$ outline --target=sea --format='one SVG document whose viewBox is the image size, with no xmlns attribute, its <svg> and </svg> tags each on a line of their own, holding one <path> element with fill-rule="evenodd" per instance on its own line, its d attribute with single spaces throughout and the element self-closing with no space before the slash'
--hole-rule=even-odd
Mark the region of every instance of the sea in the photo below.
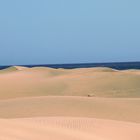
<svg viewBox="0 0 140 140">
<path fill-rule="evenodd" d="M 31 68 L 32 67 L 44 67 L 57 68 L 55 69 L 61 68 L 68 69 L 81 68 L 85 68 L 100 67 L 107 67 L 119 70 L 134 69 L 140 69 L 140 62 L 112 62 L 110 63 L 79 63 L 75 64 L 77 63 L 73 64 L 46 64 L 30 65 L 17 65 L 19 66 L 23 66 Z M 0 70 L 1 70 L 12 66 L 10 65 L 6 65 L 8 66 L 0 66 Z"/>
</svg>

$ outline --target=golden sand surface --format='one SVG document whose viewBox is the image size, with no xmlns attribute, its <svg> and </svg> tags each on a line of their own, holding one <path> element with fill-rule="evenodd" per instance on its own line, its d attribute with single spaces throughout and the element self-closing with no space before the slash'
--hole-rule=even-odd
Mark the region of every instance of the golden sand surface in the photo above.
<svg viewBox="0 0 140 140">
<path fill-rule="evenodd" d="M 14 66 L 0 71 L 0 140 L 66 140 L 139 140 L 140 138 L 140 70 L 125 70 L 121 71 L 108 68 L 92 68 L 70 69 L 69 70 L 63 69 L 56 69 L 41 67 L 29 68 L 17 66 Z"/>
</svg>

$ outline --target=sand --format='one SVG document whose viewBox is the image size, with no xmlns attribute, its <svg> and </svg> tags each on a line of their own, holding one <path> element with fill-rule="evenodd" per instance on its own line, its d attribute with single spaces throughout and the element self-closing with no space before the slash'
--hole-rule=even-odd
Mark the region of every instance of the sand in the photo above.
<svg viewBox="0 0 140 140">
<path fill-rule="evenodd" d="M 100 68 L 78 69 L 67 70 L 63 69 L 55 69 L 38 67 L 38 68 L 13 67 L 6 70 L 2 70 L 5 72 L 0 72 L 0 94 L 0 99 L 4 99 L 20 97 L 35 96 L 85 96 L 106 97 L 135 98 L 140 97 L 140 76 L 138 70 L 134 70 L 137 72 L 131 71 L 119 71 L 108 68 Z"/>
<path fill-rule="evenodd" d="M 131 123 L 112 121 L 108 120 L 104 120 L 84 118 L 72 118 L 56 117 L 52 117 L 50 118 L 32 118 L 24 119 L 4 120 L 0 120 L 0 130 L 1 128 L 0 135 L 0 139 L 3 140 L 55 140 L 139 140 L 140 138 L 139 134 L 140 130 L 140 125 Z M 5 128 L 7 129 L 2 129 Z"/>
<path fill-rule="evenodd" d="M 78 97 L 70 97 L 68 96 L 62 97 L 56 96 L 58 97 L 34 97 L 20 98 L 4 100 L 0 101 L 0 118 L 19 118 L 26 117 L 24 118 L 30 117 L 47 116 L 47 117 L 51 116 L 82 117 L 98 118 L 109 119 L 124 121 L 136 122 L 140 123 L 140 99 L 133 98 L 133 99 L 128 98 L 128 99 L 124 98 L 120 99 L 120 98 L 115 99 L 113 98 L 98 98 Z"/>
<path fill-rule="evenodd" d="M 127 70 L 121 71 L 109 68 L 88 68 L 65 70 L 67 69 L 56 69 L 41 67 L 29 68 L 17 66 L 14 66 L 0 71 L 0 140 L 66 140 L 139 140 L 140 138 L 140 70 Z"/>
</svg>

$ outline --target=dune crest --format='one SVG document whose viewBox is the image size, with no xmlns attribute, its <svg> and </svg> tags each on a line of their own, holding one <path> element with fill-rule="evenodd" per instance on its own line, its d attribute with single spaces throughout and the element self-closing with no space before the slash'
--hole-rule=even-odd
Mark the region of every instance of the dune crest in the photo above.
<svg viewBox="0 0 140 140">
<path fill-rule="evenodd" d="M 11 72 L 23 70 L 28 68 L 27 67 L 17 66 L 12 66 L 5 69 L 1 70 L 0 69 L 0 73 L 4 72 L 8 73 Z"/>
<path fill-rule="evenodd" d="M 106 67 L 99 67 L 95 68 L 92 68 L 94 72 L 115 72 L 120 70 L 118 70 Z"/>
</svg>

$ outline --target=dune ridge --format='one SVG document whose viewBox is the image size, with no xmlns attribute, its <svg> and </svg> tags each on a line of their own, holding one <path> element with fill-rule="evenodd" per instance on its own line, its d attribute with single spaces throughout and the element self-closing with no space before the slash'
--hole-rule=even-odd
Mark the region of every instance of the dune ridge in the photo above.
<svg viewBox="0 0 140 140">
<path fill-rule="evenodd" d="M 7 72 L 12 72 L 22 70 L 29 69 L 27 67 L 19 66 L 10 66 L 10 67 L 0 70 L 0 73 L 4 72 L 2 73 L 6 72 L 9 73 Z"/>
<path fill-rule="evenodd" d="M 12 69 L 16 69 L 16 71 L 12 72 L 9 71 L 4 74 L 0 74 L 0 99 L 5 99 L 18 97 L 39 96 L 84 96 L 107 97 L 114 97 L 135 98 L 140 97 L 140 77 L 138 69 L 136 72 L 132 71 L 121 71 L 115 70 L 108 68 L 90 68 L 72 69 L 68 70 L 64 69 L 56 69 L 41 67 L 30 68 L 14 67 L 10 68 Z"/>
</svg>

